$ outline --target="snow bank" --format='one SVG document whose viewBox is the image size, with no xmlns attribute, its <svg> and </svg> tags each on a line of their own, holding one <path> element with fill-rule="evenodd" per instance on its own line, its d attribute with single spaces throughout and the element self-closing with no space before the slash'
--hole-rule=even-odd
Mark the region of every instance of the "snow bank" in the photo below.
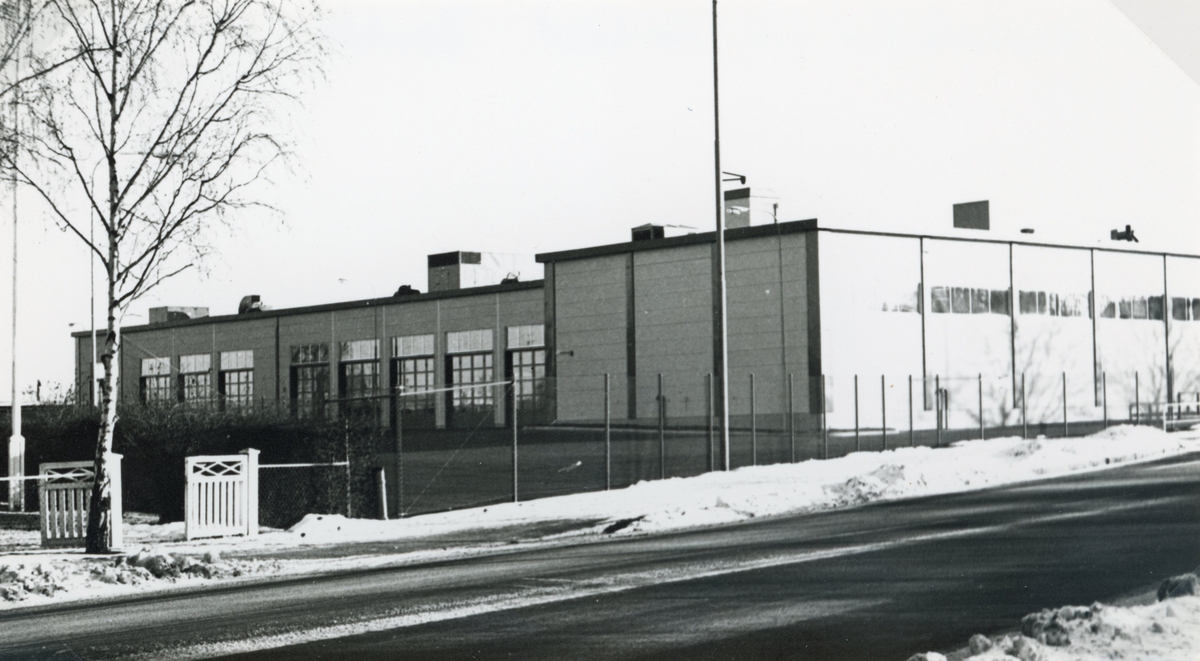
<svg viewBox="0 0 1200 661">
<path fill-rule="evenodd" d="M 277 561 L 223 560 L 218 553 L 210 552 L 200 557 L 170 554 L 145 548 L 135 554 L 110 558 L 62 555 L 31 557 L 0 557 L 0 609 L 17 605 L 23 606 L 44 603 L 65 593 L 76 598 L 128 593 L 132 591 L 159 589 L 170 586 L 200 583 L 204 580 L 279 573 L 280 565 Z"/>
<path fill-rule="evenodd" d="M 1192 661 L 1200 657 L 1200 596 L 1184 596 L 1152 604 L 1123 607 L 1096 603 L 1089 607 L 1073 606 L 1031 614 L 1022 620 L 1022 632 L 993 638 L 977 635 L 970 637 L 967 660 L 974 661 L 1105 661 L 1112 659 L 1154 659 Z M 910 657 L 909 661 L 943 659 L 947 658 L 933 651 Z"/>
<path fill-rule="evenodd" d="M 600 520 L 600 525 L 568 534 L 599 532 L 623 522 L 612 534 L 647 533 L 734 522 L 757 517 L 837 508 L 875 501 L 963 491 L 1082 471 L 1191 451 L 1200 451 L 1200 434 L 1193 432 L 1166 433 L 1154 427 L 1118 426 L 1088 437 L 1026 440 L 1014 437 L 959 442 L 942 450 L 922 447 L 855 453 L 837 459 L 745 468 L 693 477 L 641 482 L 625 489 L 571 495 L 428 515 L 394 521 L 352 520 L 336 515 L 310 515 L 286 532 L 297 545 L 420 537 L 469 529 L 492 528 L 555 520 Z"/>
</svg>

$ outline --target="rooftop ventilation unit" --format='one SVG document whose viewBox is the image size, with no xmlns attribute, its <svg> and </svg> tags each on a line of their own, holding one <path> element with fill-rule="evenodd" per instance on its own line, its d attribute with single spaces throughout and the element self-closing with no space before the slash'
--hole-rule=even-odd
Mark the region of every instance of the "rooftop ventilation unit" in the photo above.
<svg viewBox="0 0 1200 661">
<path fill-rule="evenodd" d="M 262 303 L 259 295 L 247 295 L 242 298 L 239 304 L 238 310 L 238 314 L 244 314 L 263 311 L 264 307 Z"/>
<path fill-rule="evenodd" d="M 149 324 L 171 323 L 206 317 L 210 314 L 207 307 L 162 306 L 149 309 Z"/>
<path fill-rule="evenodd" d="M 661 239 L 665 237 L 665 230 L 664 226 L 651 224 L 645 224 L 631 229 L 631 240 L 635 242 L 652 240 L 657 239 Z"/>
</svg>

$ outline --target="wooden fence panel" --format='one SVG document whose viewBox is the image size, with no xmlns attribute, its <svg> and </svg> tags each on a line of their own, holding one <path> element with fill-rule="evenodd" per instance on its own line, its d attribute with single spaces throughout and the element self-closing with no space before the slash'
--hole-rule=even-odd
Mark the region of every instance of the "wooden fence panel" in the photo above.
<svg viewBox="0 0 1200 661">
<path fill-rule="evenodd" d="M 248 449 L 239 454 L 187 457 L 185 467 L 186 486 L 185 501 L 185 535 L 187 539 L 233 535 L 258 535 L 258 450 Z"/>
<path fill-rule="evenodd" d="M 52 462 L 39 464 L 39 499 L 41 542 L 43 547 L 85 547 L 88 514 L 94 479 L 94 462 L 89 461 L 73 462 Z M 123 543 L 122 521 L 123 517 L 122 492 L 121 455 L 110 454 L 108 462 L 112 484 L 112 519 L 110 547 L 117 550 Z"/>
</svg>

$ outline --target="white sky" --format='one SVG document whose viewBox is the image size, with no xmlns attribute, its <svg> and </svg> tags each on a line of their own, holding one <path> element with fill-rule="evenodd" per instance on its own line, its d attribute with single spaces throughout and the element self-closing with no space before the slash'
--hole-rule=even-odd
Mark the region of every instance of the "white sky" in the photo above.
<svg viewBox="0 0 1200 661">
<path fill-rule="evenodd" d="M 233 313 L 242 294 L 260 294 L 269 307 L 286 307 L 389 295 L 402 283 L 425 290 L 425 255 L 450 250 L 533 253 L 626 241 L 630 226 L 651 222 L 713 228 L 711 4 L 706 0 L 527 2 L 346 0 L 330 4 L 327 30 L 337 45 L 327 73 L 298 112 L 297 173 L 260 192 L 284 211 L 284 224 L 250 215 L 235 235 L 213 237 L 221 254 L 135 303 L 126 323 L 143 324 L 150 305 L 200 305 L 217 314 Z M 1013 238 L 1021 227 L 1035 227 L 1037 240 L 1108 244 L 1108 230 L 1131 223 L 1145 248 L 1200 253 L 1200 6 L 1189 0 L 762 1 L 725 0 L 720 4 L 722 169 L 748 175 L 751 188 L 779 197 L 781 220 L 817 217 L 825 225 L 948 234 L 953 203 L 989 198 L 994 238 Z M 27 203 L 21 218 L 20 383 L 73 382 L 73 349 L 68 333 L 89 327 L 88 253 Z M 7 265 L 0 272 L 0 401 L 9 399 L 10 275 Z M 11 235 L 4 224 L 0 255 L 11 255 Z"/>
</svg>

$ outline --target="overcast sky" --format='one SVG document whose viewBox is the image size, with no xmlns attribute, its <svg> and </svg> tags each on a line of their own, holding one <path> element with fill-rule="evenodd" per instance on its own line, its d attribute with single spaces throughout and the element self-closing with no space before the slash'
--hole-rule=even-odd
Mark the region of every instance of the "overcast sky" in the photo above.
<svg viewBox="0 0 1200 661">
<path fill-rule="evenodd" d="M 198 272 L 182 275 L 133 305 L 126 324 L 144 324 L 148 306 L 207 305 L 213 314 L 233 313 L 244 294 L 260 294 L 267 306 L 286 307 L 390 295 L 402 283 L 425 290 L 425 255 L 452 250 L 533 253 L 626 241 L 631 226 L 650 222 L 713 229 L 712 5 L 706 0 L 638 2 L 543 2 L 346 0 L 330 3 L 327 30 L 336 45 L 327 73 L 292 119 L 299 128 L 296 172 L 260 193 L 283 210 L 283 222 L 251 215 L 235 233 L 213 239 L 221 251 Z M 777 198 L 781 220 L 816 218 L 825 226 L 950 234 L 952 203 L 990 199 L 993 238 L 1017 238 L 1019 228 L 1035 228 L 1037 240 L 1106 245 L 1109 230 L 1131 223 L 1145 248 L 1200 253 L 1200 4 L 1190 0 L 868 0 L 776 1 L 724 0 L 720 6 L 722 168 L 747 175 L 753 192 Z M 74 382 L 71 332 L 89 328 L 88 253 L 29 206 L 21 218 L 20 329 L 23 383 Z M 0 401 L 9 397 L 9 272 L 1 268 Z M 0 255 L 11 255 L 11 234 L 3 232 Z"/>
</svg>

